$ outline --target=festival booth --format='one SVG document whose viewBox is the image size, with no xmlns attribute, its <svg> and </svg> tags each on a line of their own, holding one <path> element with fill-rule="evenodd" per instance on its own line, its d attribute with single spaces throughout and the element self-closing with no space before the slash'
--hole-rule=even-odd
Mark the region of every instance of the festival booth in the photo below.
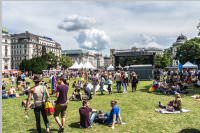
<svg viewBox="0 0 200 133">
<path fill-rule="evenodd" d="M 79 65 L 75 60 L 75 63 L 70 67 L 68 68 L 74 70 L 83 68 L 80 66 L 82 65 Z"/>
<path fill-rule="evenodd" d="M 114 71 L 114 65 L 113 67 L 111 63 L 107 68 L 108 71 Z"/>
<path fill-rule="evenodd" d="M 79 65 L 80 69 L 83 69 L 84 68 L 84 64 L 81 62 Z"/>
<path fill-rule="evenodd" d="M 90 62 L 86 62 L 83 66 L 84 69 L 88 69 L 95 70 L 96 69 Z"/>
<path fill-rule="evenodd" d="M 126 72 L 129 68 L 129 66 L 126 66 L 123 68 Z"/>
<path fill-rule="evenodd" d="M 183 66 L 183 68 L 190 69 L 198 69 L 198 66 L 194 64 L 192 64 L 192 63 L 188 61 L 189 62 L 186 62 Z"/>
</svg>

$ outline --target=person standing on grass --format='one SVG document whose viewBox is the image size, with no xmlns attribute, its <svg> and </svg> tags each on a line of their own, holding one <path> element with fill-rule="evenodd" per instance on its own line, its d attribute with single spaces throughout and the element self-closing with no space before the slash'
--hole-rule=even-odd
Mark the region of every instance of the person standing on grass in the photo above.
<svg viewBox="0 0 200 133">
<path fill-rule="evenodd" d="M 99 84 L 99 81 L 96 73 L 95 72 L 92 78 L 93 91 L 93 95 L 96 96 L 97 85 Z"/>
<path fill-rule="evenodd" d="M 101 76 L 100 83 L 100 87 L 101 95 L 103 95 L 104 88 L 105 80 L 103 73 Z"/>
<path fill-rule="evenodd" d="M 11 86 L 14 86 L 15 79 L 14 75 L 11 75 L 10 79 L 11 81 Z"/>
<path fill-rule="evenodd" d="M 97 115 L 96 111 L 97 113 L 96 109 L 93 109 L 89 107 L 90 103 L 89 105 L 89 101 L 85 100 L 82 102 L 82 106 L 83 107 L 79 108 L 80 122 L 80 128 L 91 128 L 92 126 L 92 124 Z M 92 112 L 91 116 L 90 117 L 90 112 Z"/>
<path fill-rule="evenodd" d="M 135 72 L 133 72 L 131 78 L 132 92 L 135 92 L 137 88 L 138 80 L 136 75 Z"/>
<path fill-rule="evenodd" d="M 33 80 L 35 84 L 35 86 L 29 90 L 28 95 L 28 100 L 25 107 L 25 113 L 27 113 L 28 112 L 29 104 L 31 100 L 32 95 L 33 95 L 34 101 L 34 107 L 35 105 L 34 112 L 36 120 L 36 124 L 37 130 L 38 133 L 42 133 L 40 121 L 40 113 L 41 113 L 46 127 L 46 131 L 49 133 L 50 132 L 49 123 L 46 112 L 45 111 L 44 104 L 46 97 L 45 99 L 44 94 L 45 92 L 48 99 L 50 97 L 48 91 L 46 87 L 41 85 L 40 84 L 41 79 L 38 78 L 40 77 L 35 76 Z"/>
<path fill-rule="evenodd" d="M 121 89 L 121 75 L 120 70 L 118 70 L 114 77 L 115 77 L 117 89 L 117 92 L 120 93 Z"/>
<path fill-rule="evenodd" d="M 55 108 L 54 116 L 57 123 L 59 127 L 60 127 L 59 132 L 63 132 L 64 130 L 65 118 L 67 107 L 67 97 L 68 89 L 68 85 L 66 85 L 66 79 L 62 78 L 64 77 L 59 77 L 58 80 L 58 85 L 56 90 L 56 94 L 57 100 L 54 102 L 56 103 Z M 60 122 L 59 115 L 61 112 L 61 120 Z"/>
</svg>

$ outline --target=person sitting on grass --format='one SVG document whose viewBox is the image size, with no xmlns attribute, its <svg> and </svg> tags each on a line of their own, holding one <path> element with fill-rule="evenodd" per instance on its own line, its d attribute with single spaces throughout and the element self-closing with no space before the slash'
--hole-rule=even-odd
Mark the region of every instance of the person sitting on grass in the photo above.
<svg viewBox="0 0 200 133">
<path fill-rule="evenodd" d="M 82 99 L 82 92 L 81 94 L 80 89 L 75 89 L 73 92 L 71 98 L 70 96 L 70 100 L 75 101 L 81 101 Z"/>
<path fill-rule="evenodd" d="M 162 105 L 160 101 L 159 102 L 159 107 L 163 109 L 167 109 L 166 110 L 171 112 L 178 111 L 182 111 L 182 100 L 180 94 L 176 94 L 175 99 L 175 100 L 170 101 L 167 106 Z"/>
<path fill-rule="evenodd" d="M 4 99 L 8 99 L 9 95 L 8 97 L 8 94 L 6 90 L 6 87 L 3 83 L 2 88 L 2 98 Z"/>
<path fill-rule="evenodd" d="M 72 85 L 72 88 L 75 88 L 76 86 L 76 81 L 74 81 Z"/>
<path fill-rule="evenodd" d="M 90 105 L 89 101 L 85 100 L 82 102 L 82 107 L 79 108 L 80 122 L 80 128 L 91 128 L 94 120 L 97 114 L 95 113 L 97 112 L 96 109 L 93 109 L 89 107 Z M 90 113 L 92 113 L 91 115 L 90 117 Z"/>
<path fill-rule="evenodd" d="M 117 105 L 117 101 L 116 100 L 112 100 L 111 102 L 111 106 L 112 108 L 110 112 L 111 113 L 106 113 L 105 116 L 104 124 L 109 125 L 111 125 L 111 128 L 114 129 L 115 125 L 115 124 L 119 123 L 122 124 L 126 124 L 122 122 L 122 119 L 120 115 L 120 110 L 118 106 Z"/>
<path fill-rule="evenodd" d="M 84 89 L 85 95 L 82 96 L 83 99 L 87 100 L 91 100 L 92 98 L 91 89 L 87 86 L 87 82 L 86 85 L 85 83 L 83 87 Z"/>
<path fill-rule="evenodd" d="M 12 87 L 11 85 L 11 87 L 8 92 L 8 94 L 10 98 L 14 98 L 19 97 L 19 96 L 20 95 L 16 94 L 16 90 L 13 85 Z"/>
</svg>

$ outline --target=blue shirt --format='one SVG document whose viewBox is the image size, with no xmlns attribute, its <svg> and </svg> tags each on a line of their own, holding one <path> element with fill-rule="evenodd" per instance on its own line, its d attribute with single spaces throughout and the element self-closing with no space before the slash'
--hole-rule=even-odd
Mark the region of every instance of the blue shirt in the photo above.
<svg viewBox="0 0 200 133">
<path fill-rule="evenodd" d="M 118 121 L 118 119 L 120 111 L 119 107 L 115 105 L 111 110 L 109 117 L 109 120 L 111 124 L 113 121 L 113 115 L 116 115 L 116 121 Z"/>
</svg>

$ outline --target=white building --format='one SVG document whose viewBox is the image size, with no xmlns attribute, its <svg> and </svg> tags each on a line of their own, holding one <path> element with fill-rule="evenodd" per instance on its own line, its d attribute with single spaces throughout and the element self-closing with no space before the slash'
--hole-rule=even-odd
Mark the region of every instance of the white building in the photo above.
<svg viewBox="0 0 200 133">
<path fill-rule="evenodd" d="M 62 53 L 63 56 L 68 56 L 72 58 L 74 62 L 75 61 L 78 61 L 76 62 L 80 63 L 82 62 L 83 64 L 89 61 L 93 66 L 98 68 L 103 67 L 104 67 L 104 60 L 102 54 L 99 54 L 95 52 L 91 52 L 86 50 L 78 49 L 74 49 L 72 50 L 63 50 Z"/>
<path fill-rule="evenodd" d="M 46 53 L 52 52 L 53 53 L 57 56 L 61 56 L 61 45 L 54 41 L 53 39 L 46 37 L 33 34 L 26 31 L 25 33 L 13 34 L 11 36 L 11 41 L 12 51 L 11 55 L 12 68 L 14 68 L 18 69 L 20 64 L 22 60 L 27 59 L 32 59 L 33 57 L 37 57 L 41 56 Z"/>
<path fill-rule="evenodd" d="M 175 59 L 176 53 L 177 53 L 177 49 L 183 44 L 185 43 L 186 40 L 187 42 L 187 37 L 182 34 L 179 36 L 178 35 L 176 42 L 174 42 L 171 48 L 170 47 L 172 54 L 172 60 L 173 58 L 172 66 L 177 66 L 178 64 L 178 60 Z"/>
<path fill-rule="evenodd" d="M 8 29 L 3 28 L 2 33 L 2 48 L 1 46 L 2 60 L 1 64 L 2 66 L 2 70 L 11 69 L 11 39 L 10 35 L 7 30 Z"/>
</svg>

